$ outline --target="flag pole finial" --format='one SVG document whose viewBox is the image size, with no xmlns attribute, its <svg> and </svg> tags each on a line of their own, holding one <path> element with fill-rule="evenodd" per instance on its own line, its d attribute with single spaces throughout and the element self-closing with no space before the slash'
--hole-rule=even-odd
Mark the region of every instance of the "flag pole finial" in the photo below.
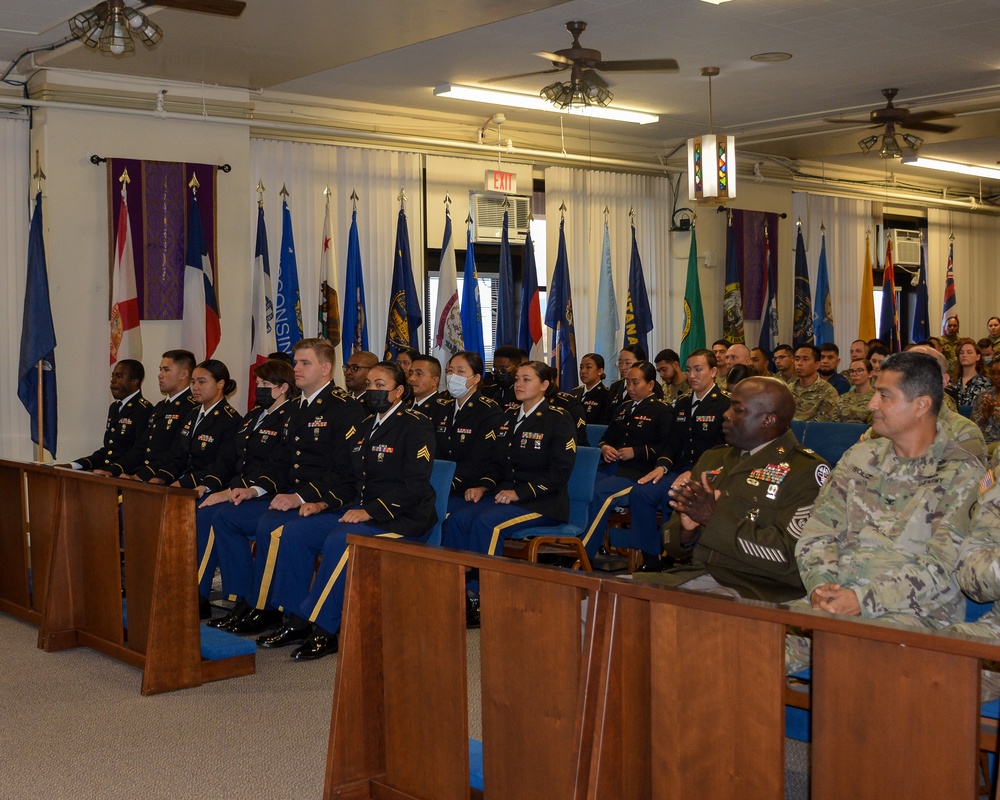
<svg viewBox="0 0 1000 800">
<path fill-rule="evenodd" d="M 636 213 L 633 207 L 631 205 L 628 214 L 630 220 L 630 224 L 634 229 L 635 225 Z"/>
<path fill-rule="evenodd" d="M 130 179 L 126 167 L 122 173 L 118 180 L 121 184 L 121 193 L 123 198 L 126 197 L 126 186 L 130 183 Z"/>
<path fill-rule="evenodd" d="M 728 225 L 730 228 L 733 224 L 733 214 L 732 209 L 728 209 L 727 212 L 728 221 Z"/>
<path fill-rule="evenodd" d="M 798 218 L 796 224 L 798 230 L 801 230 L 802 226 L 802 222 L 801 218 Z"/>
<path fill-rule="evenodd" d="M 467 225 L 471 227 L 474 221 L 470 210 L 469 214 L 467 216 L 465 221 Z"/>
<path fill-rule="evenodd" d="M 357 203 L 360 198 L 355 189 L 352 186 L 352 192 L 349 199 L 351 199 L 353 211 L 357 211 Z"/>
<path fill-rule="evenodd" d="M 954 242 L 955 240 L 955 236 L 953 230 L 950 233 L 949 238 L 949 242 Z"/>
<path fill-rule="evenodd" d="M 261 209 L 263 205 L 263 195 L 265 188 L 261 180 L 259 179 L 255 190 L 258 194 L 258 205 Z"/>
<path fill-rule="evenodd" d="M 36 148 L 35 159 L 36 169 L 32 177 L 36 180 L 36 191 L 41 193 L 41 181 L 46 180 L 46 177 L 40 166 L 40 152 Z M 39 434 L 39 438 L 41 438 L 41 434 Z"/>
<path fill-rule="evenodd" d="M 501 207 L 505 209 L 511 208 L 511 204 L 509 200 L 509 197 L 505 195 L 504 198 L 503 202 L 501 203 Z"/>
<path fill-rule="evenodd" d="M 280 196 L 284 198 L 288 198 L 290 195 L 285 184 L 283 183 L 282 189 L 279 193 Z"/>
<path fill-rule="evenodd" d="M 196 197 L 197 190 L 200 186 L 196 173 L 192 173 L 192 177 L 187 186 L 192 189 L 192 194 Z"/>
<path fill-rule="evenodd" d="M 610 211 L 609 205 L 605 205 L 604 209 L 603 210 L 604 220 L 605 224 L 607 224 L 609 219 Z"/>
<path fill-rule="evenodd" d="M 559 207 L 559 209 L 561 216 L 561 220 L 564 220 L 567 207 L 564 199 Z"/>
<path fill-rule="evenodd" d="M 401 186 L 399 194 L 396 199 L 400 202 L 400 210 L 403 210 L 406 202 L 408 198 L 405 192 L 405 187 Z"/>
<path fill-rule="evenodd" d="M 330 199 L 332 193 L 328 183 L 323 190 L 323 194 L 325 198 L 325 203 L 327 207 L 329 207 Z"/>
<path fill-rule="evenodd" d="M 446 191 L 445 197 L 443 201 L 446 207 L 446 213 L 450 213 L 450 206 L 452 202 L 449 192 Z"/>
<path fill-rule="evenodd" d="M 532 207 L 532 202 L 529 196 L 528 205 L 528 210 L 527 219 L 529 223 L 534 220 L 533 212 Z"/>
<path fill-rule="evenodd" d="M 825 235 L 826 231 L 825 222 L 823 223 L 821 223 L 821 227 L 820 229 L 822 234 Z"/>
</svg>

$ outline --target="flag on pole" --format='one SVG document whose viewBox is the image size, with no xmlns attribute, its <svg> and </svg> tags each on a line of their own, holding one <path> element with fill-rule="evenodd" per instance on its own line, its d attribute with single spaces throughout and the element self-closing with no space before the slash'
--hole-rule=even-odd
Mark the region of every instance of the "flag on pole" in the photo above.
<svg viewBox="0 0 1000 800">
<path fill-rule="evenodd" d="M 56 341 L 50 301 L 42 221 L 42 195 L 40 190 L 36 193 L 35 206 L 30 225 L 25 295 L 20 346 L 17 395 L 30 417 L 30 432 L 32 443 L 39 444 L 39 428 L 41 427 L 44 448 L 55 458 L 58 432 L 56 375 L 54 352 Z"/>
<path fill-rule="evenodd" d="M 885 264 L 879 337 L 891 353 L 900 351 L 898 311 L 895 294 L 894 268 L 892 256 L 892 241 L 888 239 Z"/>
<path fill-rule="evenodd" d="M 336 348 L 341 342 L 341 323 L 338 287 L 340 282 L 333 254 L 333 243 L 329 200 L 328 196 L 326 205 L 321 249 L 320 268 L 321 283 L 319 297 L 318 315 L 319 321 L 319 336 L 324 337 Z"/>
<path fill-rule="evenodd" d="M 814 341 L 818 345 L 835 342 L 834 324 L 832 314 L 832 306 L 826 250 L 825 229 L 822 233 L 822 241 L 817 274 L 817 289 L 815 301 L 814 322 Z"/>
<path fill-rule="evenodd" d="M 407 222 L 404 209 L 401 207 L 398 214 L 391 289 L 384 352 L 384 360 L 394 360 L 400 351 L 407 347 L 417 349 L 419 345 L 418 329 L 422 322 L 422 314 L 413 277 Z"/>
<path fill-rule="evenodd" d="M 553 362 L 559 373 L 559 388 L 563 391 L 570 391 L 579 384 L 570 277 L 563 219 L 560 223 L 557 259 L 549 289 L 545 321 L 546 326 L 553 330 L 552 348 Z"/>
<path fill-rule="evenodd" d="M 265 220 L 262 203 L 259 203 L 257 222 L 252 284 L 251 329 L 251 363 L 247 386 L 254 386 L 254 369 L 266 361 L 268 356 L 276 350 L 274 327 L 274 312 L 272 296 L 272 287 Z M 248 411 L 254 407 L 255 399 L 252 392 L 248 392 Z"/>
<path fill-rule="evenodd" d="M 794 282 L 793 346 L 797 348 L 801 346 L 814 344 L 814 330 L 810 282 L 801 225 L 799 221 L 796 243 Z"/>
<path fill-rule="evenodd" d="M 132 359 L 141 360 L 142 354 L 139 307 L 137 293 L 134 259 L 130 229 L 130 218 L 128 213 L 126 187 L 129 180 L 126 170 L 120 179 L 122 183 L 122 198 L 119 211 L 116 234 L 114 270 L 112 281 L 112 302 L 110 318 L 110 362 L 112 366 L 120 359 Z"/>
<path fill-rule="evenodd" d="M 349 232 L 342 337 L 343 358 L 345 365 L 352 353 L 368 350 L 368 337 L 365 296 L 359 237 L 357 223 L 357 213 L 356 208 L 352 212 L 352 222 Z"/>
<path fill-rule="evenodd" d="M 301 306 L 297 265 L 291 216 L 286 198 L 282 202 L 282 232 L 279 259 L 279 270 L 275 317 L 275 330 L 277 350 L 291 354 L 293 346 L 303 337 Z"/>
<path fill-rule="evenodd" d="M 763 293 L 766 299 L 764 309 L 761 318 L 761 326 L 758 347 L 772 354 L 778 342 L 778 315 L 776 295 L 777 289 L 777 264 L 772 265 L 772 258 L 768 228 L 765 224 L 764 231 L 763 276 L 764 280 Z"/>
<path fill-rule="evenodd" d="M 741 285 L 739 280 L 738 263 L 735 241 L 735 233 L 730 212 L 727 230 L 727 245 L 725 287 L 723 309 L 723 339 L 730 344 L 745 343 L 744 321 Z"/>
<path fill-rule="evenodd" d="M 653 329 L 652 315 L 642 269 L 642 265 L 637 243 L 635 226 L 631 225 L 631 251 L 624 326 L 623 346 L 639 344 L 645 353 L 649 354 L 647 334 Z"/>
<path fill-rule="evenodd" d="M 470 225 L 467 231 L 467 245 L 463 278 L 463 290 L 460 310 L 464 349 L 470 352 L 478 353 L 485 362 L 485 349 L 483 336 L 482 319 L 477 273 Z"/>
<path fill-rule="evenodd" d="M 957 304 L 956 292 L 954 278 L 954 244 L 952 240 L 949 247 L 949 254 L 947 263 L 946 282 L 944 293 L 944 297 L 943 310 L 941 322 L 941 330 L 945 333 L 945 324 L 948 317 L 956 313 L 954 310 Z"/>
<path fill-rule="evenodd" d="M 509 241 L 509 214 L 505 209 L 502 222 L 496 323 L 494 329 L 494 349 L 504 345 L 513 345 L 517 340 L 517 330 L 515 326 L 515 313 L 513 295 L 513 279 L 511 255 Z"/>
<path fill-rule="evenodd" d="M 525 244 L 525 258 L 517 345 L 529 354 L 529 360 L 544 360 L 544 347 L 542 341 L 543 332 L 540 308 L 540 296 L 533 242 L 529 230 Z"/>
<path fill-rule="evenodd" d="M 212 266 L 209 255 L 209 249 L 205 240 L 197 199 L 197 177 L 192 180 L 192 194 L 188 221 L 184 281 L 184 301 L 181 342 L 183 347 L 194 354 L 196 363 L 212 357 L 221 339 L 221 328 L 216 295 L 212 277 Z"/>
<path fill-rule="evenodd" d="M 858 338 L 866 342 L 877 337 L 874 309 L 874 298 L 873 267 L 871 257 L 870 237 L 866 231 L 865 248 L 865 255 L 863 271 L 863 281 L 861 293 L 859 321 Z"/>
<path fill-rule="evenodd" d="M 697 253 L 696 228 L 692 224 L 691 231 L 691 238 L 684 298 L 684 318 L 680 354 L 680 362 L 685 365 L 688 357 L 694 350 L 706 347 L 706 336 L 697 263 L 698 257 Z"/>
<path fill-rule="evenodd" d="M 450 214 L 450 210 L 446 204 L 446 214 L 440 262 L 433 353 L 444 367 L 453 355 L 463 349 L 463 339 L 462 322 L 457 284 L 457 266 Z M 442 389 L 446 382 L 446 375 L 442 373 Z"/>
<path fill-rule="evenodd" d="M 603 357 L 606 365 L 615 363 L 619 350 L 617 343 L 617 335 L 620 325 L 613 276 L 609 227 L 605 220 L 603 238 L 601 268 L 598 291 L 595 345 L 595 352 Z M 605 382 L 610 381 L 611 377 L 606 377 Z"/>
<path fill-rule="evenodd" d="M 921 242 L 920 262 L 914 310 L 914 316 L 911 337 L 911 342 L 921 342 L 926 340 L 930 337 L 929 314 L 929 302 L 924 249 Z"/>
</svg>

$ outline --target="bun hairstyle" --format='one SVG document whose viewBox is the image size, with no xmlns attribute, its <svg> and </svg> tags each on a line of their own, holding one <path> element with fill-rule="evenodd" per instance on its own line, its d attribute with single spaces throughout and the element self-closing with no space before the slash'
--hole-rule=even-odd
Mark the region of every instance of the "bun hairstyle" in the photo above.
<svg viewBox="0 0 1000 800">
<path fill-rule="evenodd" d="M 549 385 L 545 392 L 545 397 L 550 398 L 556 395 L 559 391 L 558 380 L 558 373 L 553 367 L 540 361 L 528 361 L 520 364 L 519 368 L 531 368 L 541 382 L 549 381 Z"/>
<path fill-rule="evenodd" d="M 237 384 L 231 377 L 227 366 L 222 361 L 214 359 L 207 359 L 196 366 L 208 372 L 216 382 L 224 382 L 223 395 L 228 396 L 235 392 L 237 388 Z"/>
<path fill-rule="evenodd" d="M 404 392 L 401 398 L 401 402 L 407 403 L 412 397 L 412 390 L 407 381 L 406 375 L 400 365 L 393 361 L 380 361 L 369 369 L 380 369 L 390 374 L 395 384 L 395 389 L 402 385 L 404 388 Z"/>
<path fill-rule="evenodd" d="M 274 359 L 268 359 L 254 368 L 254 377 L 277 386 L 288 384 L 290 397 L 295 391 L 295 385 L 294 372 L 292 366 L 284 360 Z"/>
<path fill-rule="evenodd" d="M 646 383 L 654 382 L 656 378 L 657 374 L 655 367 L 649 361 L 641 360 L 636 362 L 629 368 L 629 372 L 638 369 Z"/>
</svg>

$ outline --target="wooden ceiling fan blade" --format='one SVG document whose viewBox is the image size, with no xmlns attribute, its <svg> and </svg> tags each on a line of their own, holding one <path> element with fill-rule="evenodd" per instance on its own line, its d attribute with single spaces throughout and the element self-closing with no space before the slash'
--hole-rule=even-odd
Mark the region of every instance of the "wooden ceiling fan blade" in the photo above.
<svg viewBox="0 0 1000 800">
<path fill-rule="evenodd" d="M 674 59 L 637 59 L 631 60 L 601 61 L 595 64 L 594 68 L 601 71 L 630 71 L 637 72 L 641 71 L 656 72 L 675 72 L 679 70 L 678 62 Z"/>
<path fill-rule="evenodd" d="M 838 124 L 858 126 L 859 125 L 866 125 L 870 127 L 883 127 L 884 123 L 883 122 L 872 124 L 870 119 L 830 118 L 824 118 L 824 122 L 832 124 Z"/>
<path fill-rule="evenodd" d="M 482 80 L 481 83 L 486 84 L 540 75 L 559 73 L 565 71 L 566 67 L 560 67 L 551 69 L 535 71 L 492 78 Z"/>
<path fill-rule="evenodd" d="M 928 111 L 916 112 L 911 113 L 904 118 L 904 123 L 908 124 L 912 122 L 926 122 L 939 119 L 950 119 L 956 117 L 952 112 L 932 110 L 926 110 Z"/>
<path fill-rule="evenodd" d="M 575 62 L 572 59 L 560 54 L 546 51 L 542 51 L 534 54 L 535 55 L 551 62 L 564 64 L 569 66 Z"/>
<path fill-rule="evenodd" d="M 238 17 L 242 14 L 246 7 L 244 0 L 147 0 L 149 5 L 188 11 L 194 11 L 203 13 L 233 17 Z"/>
<path fill-rule="evenodd" d="M 908 120 L 903 122 L 898 123 L 899 126 L 906 129 L 930 132 L 947 133 L 956 130 L 957 126 L 953 125 L 949 125 L 931 122 L 925 122 Z"/>
</svg>

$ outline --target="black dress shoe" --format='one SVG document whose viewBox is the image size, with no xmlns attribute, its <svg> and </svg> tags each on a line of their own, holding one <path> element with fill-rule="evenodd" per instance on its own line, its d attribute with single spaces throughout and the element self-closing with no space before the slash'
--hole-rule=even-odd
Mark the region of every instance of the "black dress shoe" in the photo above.
<svg viewBox="0 0 1000 800">
<path fill-rule="evenodd" d="M 228 631 L 232 625 L 244 619 L 254 609 L 241 600 L 229 613 L 222 617 L 210 620 L 207 624 L 212 627 Z"/>
<path fill-rule="evenodd" d="M 212 618 L 212 608 L 210 602 L 204 599 L 199 599 L 199 620 L 207 620 Z"/>
<path fill-rule="evenodd" d="M 266 648 L 275 648 L 282 647 L 303 642 L 309 638 L 311 633 L 311 628 L 307 627 L 301 628 L 296 628 L 291 625 L 286 623 L 272 634 L 258 637 L 256 640 L 257 645 Z"/>
<path fill-rule="evenodd" d="M 466 599 L 466 626 L 473 629 L 480 627 L 480 599 L 478 595 L 467 592 Z"/>
<path fill-rule="evenodd" d="M 338 651 L 339 639 L 337 634 L 329 635 L 313 633 L 301 646 L 292 653 L 292 659 L 300 661 L 309 660 L 315 660 Z"/>
<path fill-rule="evenodd" d="M 281 624 L 283 617 L 279 610 L 262 610 L 254 608 L 241 619 L 230 624 L 227 628 L 230 632 L 240 634 L 259 634 L 267 629 Z"/>
</svg>

